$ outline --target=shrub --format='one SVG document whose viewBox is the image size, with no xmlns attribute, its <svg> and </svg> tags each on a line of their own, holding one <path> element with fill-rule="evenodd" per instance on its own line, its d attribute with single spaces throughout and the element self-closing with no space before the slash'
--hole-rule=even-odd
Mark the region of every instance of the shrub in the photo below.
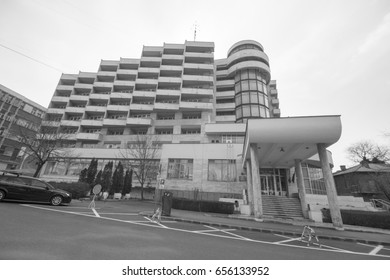
<svg viewBox="0 0 390 280">
<path fill-rule="evenodd" d="M 234 210 L 234 203 L 227 202 L 209 201 L 202 201 L 192 200 L 181 198 L 173 198 L 172 204 L 172 208 L 192 211 L 205 212 L 219 213 L 228 214 L 233 214 Z"/>
<path fill-rule="evenodd" d="M 390 229 L 390 212 L 373 212 L 369 211 L 349 210 L 340 210 L 342 218 L 344 224 L 360 226 L 369 227 L 375 228 Z M 323 218 L 323 222 L 331 223 L 330 209 L 322 209 Z"/>
<path fill-rule="evenodd" d="M 72 194 L 72 199 L 78 199 L 86 196 L 90 190 L 89 184 L 84 182 L 57 182 L 48 182 L 49 184 L 58 189 L 61 189 L 67 191 Z"/>
</svg>

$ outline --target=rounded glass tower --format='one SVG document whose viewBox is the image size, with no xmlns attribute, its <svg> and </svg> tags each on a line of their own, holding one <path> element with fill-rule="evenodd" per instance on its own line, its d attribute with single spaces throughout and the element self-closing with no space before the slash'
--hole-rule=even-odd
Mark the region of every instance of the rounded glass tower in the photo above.
<svg viewBox="0 0 390 280">
<path fill-rule="evenodd" d="M 235 104 L 236 122 L 240 123 L 245 122 L 249 118 L 266 118 L 270 117 L 268 92 L 267 87 L 270 81 L 270 72 L 268 58 L 266 54 L 263 51 L 262 45 L 255 41 L 249 40 L 241 41 L 233 45 L 228 52 L 228 69 L 229 75 L 234 76 L 235 84 Z"/>
</svg>

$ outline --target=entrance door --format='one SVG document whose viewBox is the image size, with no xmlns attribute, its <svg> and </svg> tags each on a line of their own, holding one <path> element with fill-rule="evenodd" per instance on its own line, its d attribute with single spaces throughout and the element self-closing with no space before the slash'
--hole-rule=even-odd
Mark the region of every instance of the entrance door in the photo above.
<svg viewBox="0 0 390 280">
<path fill-rule="evenodd" d="M 274 176 L 272 175 L 261 175 L 260 177 L 261 189 L 261 193 L 264 195 L 279 195 L 279 193 L 276 189 L 274 178 Z"/>
</svg>

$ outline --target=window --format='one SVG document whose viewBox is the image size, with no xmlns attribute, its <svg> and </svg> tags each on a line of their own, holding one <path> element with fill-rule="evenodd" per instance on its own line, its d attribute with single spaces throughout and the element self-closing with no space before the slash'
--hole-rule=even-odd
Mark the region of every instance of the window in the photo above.
<svg viewBox="0 0 390 280">
<path fill-rule="evenodd" d="M 236 164 L 235 160 L 221 159 L 223 160 L 209 160 L 208 171 L 208 180 L 211 181 L 223 181 L 227 182 L 228 181 L 233 182 L 231 181 L 236 181 L 237 175 Z"/>
<path fill-rule="evenodd" d="M 193 174 L 193 160 L 191 159 L 169 159 L 168 164 L 168 171 L 167 178 L 170 179 L 181 179 L 192 180 Z"/>
</svg>

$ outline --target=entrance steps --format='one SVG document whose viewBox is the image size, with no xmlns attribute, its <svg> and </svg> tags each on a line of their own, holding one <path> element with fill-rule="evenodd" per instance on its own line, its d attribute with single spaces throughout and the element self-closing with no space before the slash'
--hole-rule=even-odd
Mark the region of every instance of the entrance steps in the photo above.
<svg viewBox="0 0 390 280">
<path fill-rule="evenodd" d="M 287 219 L 285 218 L 294 219 L 303 219 L 303 215 L 299 199 L 297 198 L 290 198 L 282 196 L 278 196 L 262 195 L 263 215 L 266 216 Z"/>
</svg>

